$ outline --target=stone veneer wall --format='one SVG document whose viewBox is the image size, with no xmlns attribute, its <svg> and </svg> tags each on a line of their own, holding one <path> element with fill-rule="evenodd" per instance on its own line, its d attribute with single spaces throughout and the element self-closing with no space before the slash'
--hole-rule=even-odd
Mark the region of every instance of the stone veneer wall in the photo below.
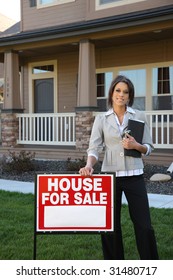
<svg viewBox="0 0 173 280">
<path fill-rule="evenodd" d="M 17 143 L 19 127 L 18 119 L 16 118 L 16 114 L 14 113 L 5 113 L 1 112 L 1 136 L 2 146 L 5 147 L 13 147 L 17 145 Z"/>
<path fill-rule="evenodd" d="M 80 151 L 83 151 L 86 155 L 86 151 L 88 147 L 89 143 L 90 136 L 91 134 L 92 126 L 94 119 L 93 112 L 89 111 L 77 111 L 76 114 L 76 149 Z"/>
</svg>

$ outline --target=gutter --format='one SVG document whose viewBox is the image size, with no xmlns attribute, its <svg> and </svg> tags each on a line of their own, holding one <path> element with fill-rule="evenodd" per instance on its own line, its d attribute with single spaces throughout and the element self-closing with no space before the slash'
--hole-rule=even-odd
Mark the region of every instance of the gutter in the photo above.
<svg viewBox="0 0 173 280">
<path fill-rule="evenodd" d="M 16 45 L 22 43 L 32 42 L 36 42 L 46 40 L 57 39 L 86 34 L 90 34 L 95 32 L 106 31 L 113 29 L 117 29 L 125 27 L 135 26 L 162 21 L 173 20 L 173 5 L 168 5 L 170 6 L 156 8 L 148 10 L 120 15 L 116 16 L 107 17 L 99 19 L 92 20 L 75 23 L 72 23 L 60 26 L 55 26 L 36 30 L 16 33 L 10 36 L 0 37 L 0 47 L 3 46 Z"/>
</svg>

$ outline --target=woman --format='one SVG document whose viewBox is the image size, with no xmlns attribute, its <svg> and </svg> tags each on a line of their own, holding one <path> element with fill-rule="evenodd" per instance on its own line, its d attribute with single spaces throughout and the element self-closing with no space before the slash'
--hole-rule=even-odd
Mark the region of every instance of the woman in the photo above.
<svg viewBox="0 0 173 280">
<path fill-rule="evenodd" d="M 95 118 L 90 139 L 86 166 L 80 169 L 79 172 L 82 176 L 91 176 L 95 168 L 93 168 L 99 157 L 99 153 L 104 149 L 104 157 L 102 165 L 102 172 L 115 172 L 116 178 L 116 202 L 115 229 L 113 233 L 106 233 L 101 235 L 104 259 L 111 260 L 115 259 L 120 260 L 124 260 L 124 252 L 121 227 L 121 207 L 122 191 L 125 194 L 128 204 L 130 216 L 133 223 L 137 248 L 139 253 L 140 259 L 151 260 L 158 259 L 158 255 L 155 237 L 151 224 L 151 223 L 147 193 L 143 176 L 143 162 L 141 157 L 138 158 L 124 155 L 124 149 L 134 149 L 144 155 L 149 155 L 153 149 L 152 139 L 151 138 L 149 129 L 144 112 L 130 108 L 132 107 L 134 99 L 134 87 L 131 81 L 126 77 L 119 75 L 112 82 L 109 91 L 108 100 L 108 104 L 110 108 L 105 114 L 99 115 Z M 132 119 L 144 121 L 144 130 L 142 144 L 139 143 L 129 134 L 124 138 L 124 132 L 127 127 L 129 118 Z"/>
</svg>

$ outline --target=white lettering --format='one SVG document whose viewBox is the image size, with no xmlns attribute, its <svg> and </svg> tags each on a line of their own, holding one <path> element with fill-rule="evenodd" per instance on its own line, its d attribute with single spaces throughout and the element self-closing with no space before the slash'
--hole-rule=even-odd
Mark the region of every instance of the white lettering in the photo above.
<svg viewBox="0 0 173 280">
<path fill-rule="evenodd" d="M 83 189 L 86 191 L 91 191 L 93 187 L 92 180 L 92 178 L 84 178 L 83 181 L 83 186 L 84 184 Z"/>
<path fill-rule="evenodd" d="M 53 183 L 52 181 L 52 178 L 48 178 L 48 191 L 51 191 L 49 192 L 53 191 L 52 187 L 53 189 L 54 187 L 54 191 L 58 191 L 58 178 L 55 178 Z"/>
<path fill-rule="evenodd" d="M 77 185 L 76 183 L 76 179 L 74 178 L 71 179 L 72 183 L 72 190 L 75 191 L 80 191 L 82 188 L 82 180 L 80 177 L 77 181 Z"/>
<path fill-rule="evenodd" d="M 90 194 L 89 192 L 84 194 L 85 195 L 81 195 L 83 194 L 78 192 L 74 194 L 74 203 L 76 204 L 80 204 L 87 205 L 85 204 L 93 205 L 91 204 L 96 205 L 106 205 L 107 203 L 107 193 L 92 193 Z"/>
<path fill-rule="evenodd" d="M 71 185 L 70 180 L 66 178 L 62 178 L 59 182 L 59 188 L 63 191 L 68 191 L 70 189 Z"/>
<path fill-rule="evenodd" d="M 78 192 L 74 194 L 74 203 L 77 204 L 82 204 L 82 196 L 81 198 L 82 194 Z"/>
<path fill-rule="evenodd" d="M 61 194 L 55 193 L 42 193 L 42 204 L 45 205 L 47 201 L 48 202 L 49 202 L 53 205 L 54 205 L 61 204 L 59 205 L 69 204 L 69 194 L 67 193 L 59 193 Z"/>
<path fill-rule="evenodd" d="M 102 183 L 102 178 L 94 178 L 94 188 L 93 189 L 94 191 L 102 191 L 102 187 L 100 187 Z M 99 187 L 100 187 L 100 188 Z"/>
</svg>

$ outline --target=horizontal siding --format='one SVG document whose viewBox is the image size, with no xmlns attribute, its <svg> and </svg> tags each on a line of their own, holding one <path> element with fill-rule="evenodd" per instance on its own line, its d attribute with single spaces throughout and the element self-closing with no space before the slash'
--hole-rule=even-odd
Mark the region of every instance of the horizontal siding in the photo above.
<svg viewBox="0 0 173 280">
<path fill-rule="evenodd" d="M 58 56 L 58 112 L 73 112 L 76 106 L 77 102 L 77 83 L 78 63 L 78 53 L 69 53 L 65 55 Z"/>
<path fill-rule="evenodd" d="M 26 0 L 22 0 L 22 14 L 23 12 L 22 21 L 22 31 L 32 30 L 42 28 L 53 26 L 56 26 L 69 23 L 75 22 L 82 21 L 85 19 L 86 11 L 86 0 L 77 0 L 74 2 L 69 3 L 65 4 L 51 6 L 45 8 L 37 9 L 37 7 L 29 7 L 29 2 L 31 1 Z"/>
<path fill-rule="evenodd" d="M 2 63 L 0 63 L 0 78 L 3 78 L 4 74 L 4 68 Z"/>
<path fill-rule="evenodd" d="M 115 47 L 109 48 L 98 49 L 96 53 L 96 67 L 99 68 L 113 67 L 134 65 L 152 63 L 164 62 L 166 61 L 173 60 L 173 54 L 171 50 L 172 48 L 173 50 L 173 40 L 168 40 L 170 41 L 162 41 L 143 43 L 123 45 Z"/>
<path fill-rule="evenodd" d="M 131 44 L 120 46 L 108 48 L 96 48 L 96 69 L 107 68 L 113 68 L 117 67 L 151 63 L 156 63 L 169 61 L 173 61 L 173 38 L 168 41 L 151 42 L 140 44 Z M 59 53 L 55 56 L 49 56 L 49 59 L 56 59 L 58 68 L 57 77 L 57 95 L 58 93 L 57 104 L 58 112 L 74 112 L 75 108 L 77 105 L 77 82 L 78 74 L 79 52 L 73 52 L 69 53 Z M 25 108 L 25 113 L 29 112 L 29 107 L 28 78 L 27 63 L 24 68 L 24 79 L 22 88 L 23 104 L 23 108 Z M 43 61 L 48 60 L 48 56 L 42 57 L 36 60 Z M 30 62 L 35 62 L 35 57 L 30 57 Z"/>
<path fill-rule="evenodd" d="M 74 2 L 63 4 L 37 9 L 37 7 L 29 7 L 29 0 L 22 0 L 22 6 L 21 4 L 22 10 L 22 26 L 21 24 L 22 31 L 32 30 L 42 28 L 61 25 L 71 23 L 90 20 L 112 16 L 141 11 L 148 9 L 156 8 L 158 7 L 162 7 L 173 4 L 171 0 L 146 0 L 138 3 L 134 3 L 106 9 L 95 11 L 95 0 L 77 0 Z"/>
<path fill-rule="evenodd" d="M 59 113 L 72 112 L 75 110 L 77 99 L 77 81 L 78 65 L 78 61 L 79 53 L 60 53 L 56 55 L 58 56 L 49 56 L 49 60 L 57 60 L 57 108 Z M 29 91 L 28 86 L 29 88 L 28 79 L 28 64 L 25 64 L 22 69 L 23 69 L 23 75 L 24 73 L 23 79 L 24 79 L 22 83 L 23 84 L 22 89 L 22 97 L 23 101 L 22 102 L 23 108 L 25 108 L 25 113 L 29 113 Z M 48 57 L 41 57 L 36 61 L 44 61 L 48 60 Z M 35 58 L 30 57 L 30 61 L 28 62 L 36 62 Z"/>
<path fill-rule="evenodd" d="M 100 10 L 95 11 L 95 0 L 88 0 L 88 6 L 86 18 L 88 20 L 96 19 L 105 17 L 119 15 L 133 12 L 142 11 L 148 9 L 156 8 L 158 7 L 162 7 L 173 4 L 172 0 L 147 0 L 134 3 L 126 5 L 119 6 Z"/>
</svg>

